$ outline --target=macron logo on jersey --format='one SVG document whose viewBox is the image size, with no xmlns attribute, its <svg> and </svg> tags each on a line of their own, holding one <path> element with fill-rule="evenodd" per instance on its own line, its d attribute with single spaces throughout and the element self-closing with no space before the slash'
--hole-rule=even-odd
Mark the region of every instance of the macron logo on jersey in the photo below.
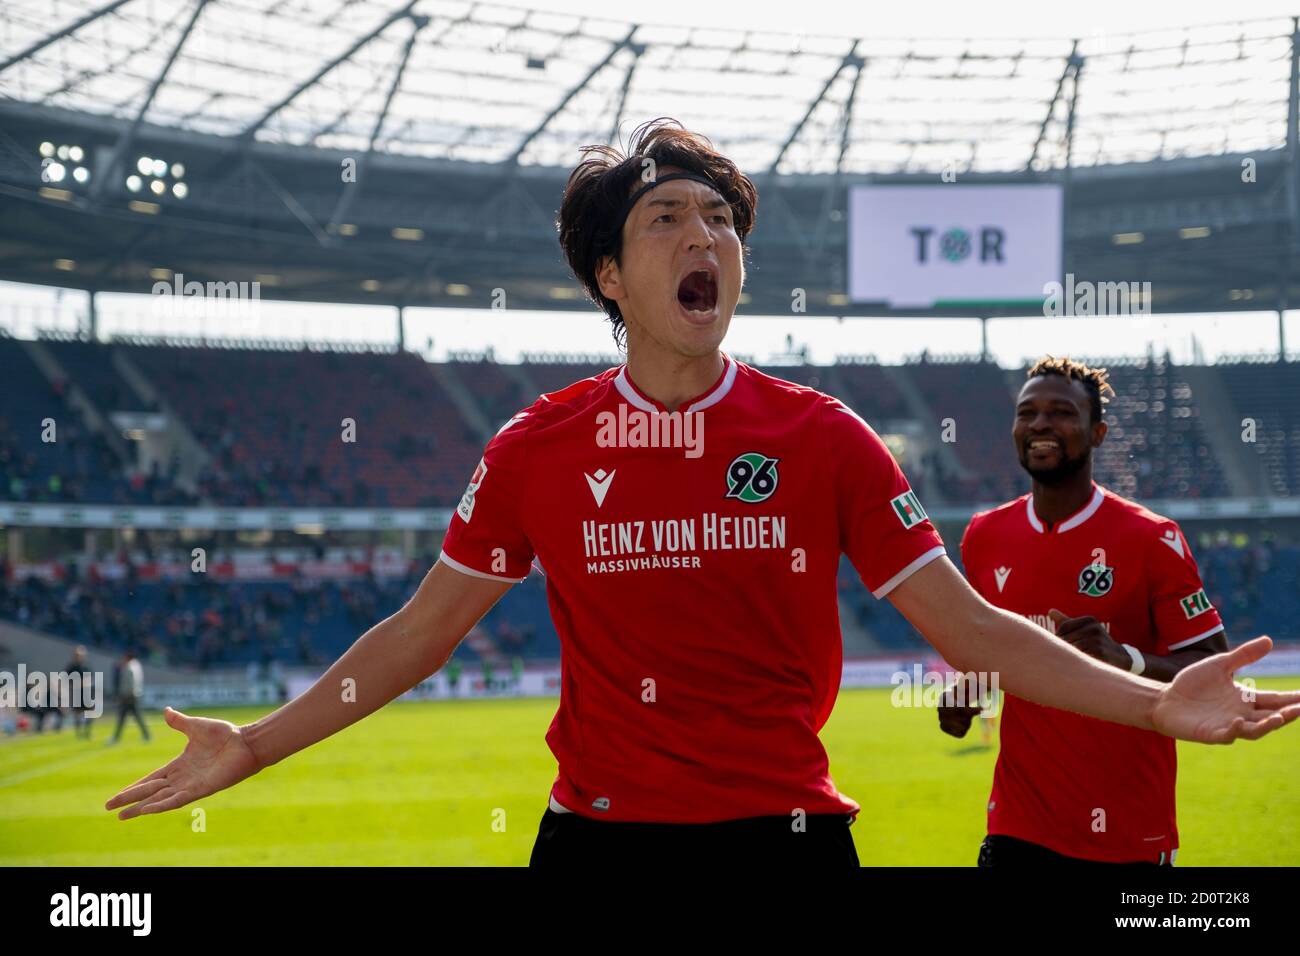
<svg viewBox="0 0 1300 956">
<path fill-rule="evenodd" d="M 996 582 L 999 593 L 1003 592 L 1012 569 L 1008 567 L 995 568 L 995 574 Z"/>
<path fill-rule="evenodd" d="M 612 471 L 607 474 L 603 469 L 598 469 L 594 475 L 584 474 L 598 508 L 602 506 L 606 496 L 612 484 L 616 471 Z"/>
<path fill-rule="evenodd" d="M 1160 540 L 1178 554 L 1181 559 L 1184 555 L 1181 539 L 1176 530 L 1172 529 L 1168 529 L 1163 534 Z"/>
</svg>

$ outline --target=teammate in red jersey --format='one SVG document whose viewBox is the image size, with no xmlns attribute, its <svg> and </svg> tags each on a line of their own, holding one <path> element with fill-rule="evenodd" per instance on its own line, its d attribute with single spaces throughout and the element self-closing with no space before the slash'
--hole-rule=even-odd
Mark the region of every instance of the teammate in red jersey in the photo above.
<svg viewBox="0 0 1300 956">
<path fill-rule="evenodd" d="M 451 523 L 441 556 L 407 606 L 366 633 L 306 693 L 248 727 L 167 712 L 167 721 L 190 738 L 184 754 L 107 801 L 124 818 L 170 810 L 237 782 L 366 716 L 442 666 L 467 631 L 537 560 L 546 574 L 551 613 L 561 637 L 564 674 L 559 708 L 547 738 L 560 766 L 532 856 L 536 864 L 672 865 L 710 859 L 733 865 L 857 865 L 848 825 L 857 806 L 835 790 L 817 734 L 835 701 L 841 667 L 836 610 L 836 562 L 846 552 L 871 590 L 889 599 L 954 665 L 1002 674 L 1002 687 L 1031 700 L 1185 738 L 1214 742 L 1260 736 L 1300 716 L 1300 692 L 1245 695 L 1230 673 L 1268 652 L 1267 638 L 1192 668 L 1166 686 L 1105 666 L 978 596 L 950 562 L 917 499 L 874 431 L 833 398 L 743 368 L 720 351 L 743 284 L 743 244 L 753 224 L 757 195 L 752 183 L 706 141 L 670 121 L 649 123 L 634 134 L 629 158 L 608 147 L 591 147 L 568 182 L 559 217 L 561 244 L 575 273 L 626 343 L 627 364 L 542 398 L 509 422 L 489 444 Z M 339 695 L 340 682 L 350 677 L 356 699 Z"/>
<path fill-rule="evenodd" d="M 1104 442 L 1103 404 L 1110 389 L 1104 372 L 1067 359 L 1045 358 L 1031 368 L 1016 403 L 1013 438 L 1020 462 L 1032 479 L 1032 493 L 972 518 L 961 543 L 967 579 L 990 603 L 1035 621 L 1085 653 L 1114 667 L 1166 682 L 1190 665 L 1228 649 L 1222 623 L 1206 595 L 1187 542 L 1176 524 L 1095 484 L 1091 451 Z M 1002 719 L 1001 747 L 988 806 L 988 833 L 979 854 L 980 865 L 1017 865 L 1084 860 L 1105 863 L 1172 863 L 1178 847 L 1175 807 L 1176 754 L 1173 738 L 1036 704 L 1007 694 Z M 974 708 L 941 707 L 941 728 L 964 737 Z"/>
</svg>

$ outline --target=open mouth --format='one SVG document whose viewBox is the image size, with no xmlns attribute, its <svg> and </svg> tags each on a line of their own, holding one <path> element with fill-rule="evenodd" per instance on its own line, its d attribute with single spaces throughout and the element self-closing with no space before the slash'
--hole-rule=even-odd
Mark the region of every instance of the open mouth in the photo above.
<svg viewBox="0 0 1300 956">
<path fill-rule="evenodd" d="M 1028 454 L 1046 454 L 1050 452 L 1062 453 L 1062 444 L 1057 439 L 1033 439 L 1026 444 L 1025 449 Z"/>
<path fill-rule="evenodd" d="M 687 274 L 680 283 L 677 292 L 677 299 L 686 311 L 703 315 L 713 312 L 717 304 L 717 283 L 715 275 L 709 269 L 697 269 Z"/>
</svg>

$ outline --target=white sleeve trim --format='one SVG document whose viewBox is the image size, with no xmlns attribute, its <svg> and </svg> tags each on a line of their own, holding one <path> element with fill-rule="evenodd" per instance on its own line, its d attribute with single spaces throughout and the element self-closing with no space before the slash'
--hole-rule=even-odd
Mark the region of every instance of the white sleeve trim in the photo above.
<svg viewBox="0 0 1300 956">
<path fill-rule="evenodd" d="M 526 578 L 518 578 L 481 572 L 465 565 L 448 556 L 445 551 L 440 551 L 439 560 L 456 570 L 462 573 L 475 577 L 489 580 L 504 581 L 512 583 L 520 583 Z"/>
<path fill-rule="evenodd" d="M 1191 645 L 1224 630 L 1224 625 L 1220 624 L 1198 635 L 1176 643 L 1169 645 L 1167 651 L 1173 651 L 1181 649 Z"/>
<path fill-rule="evenodd" d="M 873 596 L 878 599 L 883 598 L 890 592 L 919 569 L 938 557 L 946 555 L 946 548 L 942 545 L 937 545 L 914 560 L 896 574 L 878 589 L 872 592 Z"/>
</svg>

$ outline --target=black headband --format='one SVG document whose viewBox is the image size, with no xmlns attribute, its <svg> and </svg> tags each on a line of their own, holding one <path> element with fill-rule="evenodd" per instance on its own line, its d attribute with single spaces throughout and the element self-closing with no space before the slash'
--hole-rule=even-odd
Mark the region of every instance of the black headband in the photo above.
<svg viewBox="0 0 1300 956">
<path fill-rule="evenodd" d="M 702 175 L 690 172 L 672 173 L 652 180 L 634 193 L 627 199 L 620 212 L 617 225 L 617 229 L 620 234 L 626 219 L 641 196 L 650 190 L 663 183 L 675 180 L 688 179 L 698 182 L 711 188 L 721 196 L 723 195 L 716 183 Z"/>
</svg>

